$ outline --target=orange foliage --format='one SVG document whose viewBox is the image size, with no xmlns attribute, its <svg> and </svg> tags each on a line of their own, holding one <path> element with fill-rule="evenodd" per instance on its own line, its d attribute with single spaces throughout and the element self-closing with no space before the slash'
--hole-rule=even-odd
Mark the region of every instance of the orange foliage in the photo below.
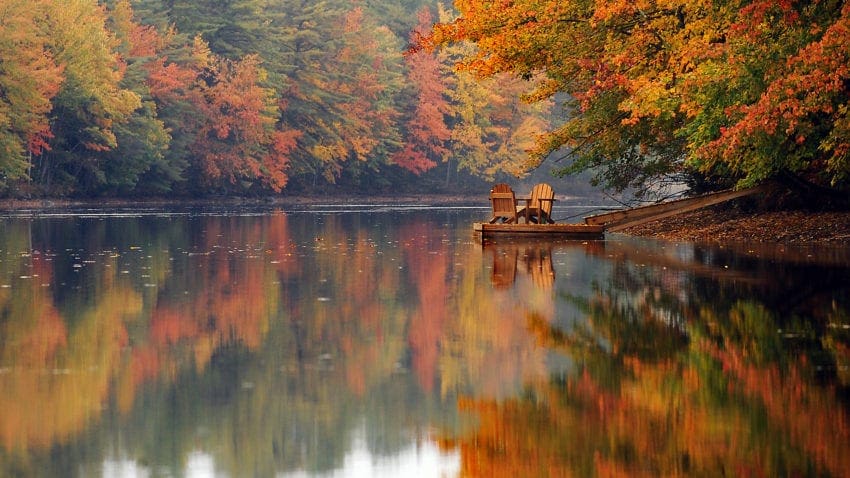
<svg viewBox="0 0 850 478">
<path fill-rule="evenodd" d="M 415 283 L 418 295 L 418 306 L 411 315 L 408 336 L 412 358 L 412 366 L 419 380 L 420 385 L 428 394 L 433 391 L 437 378 L 440 344 L 445 332 L 445 328 L 450 316 L 446 299 L 450 294 L 448 279 L 448 261 L 449 255 L 445 244 L 435 238 L 428 240 L 421 239 L 432 237 L 427 234 L 429 228 L 427 224 L 402 229 L 402 237 L 410 238 L 403 243 L 408 266 L 410 279 Z"/>
<path fill-rule="evenodd" d="M 448 101 L 444 94 L 447 89 L 446 81 L 441 71 L 443 67 L 435 53 L 423 50 L 408 54 L 404 59 L 409 69 L 408 80 L 417 88 L 417 99 L 416 108 L 408 122 L 407 128 L 408 132 L 403 149 L 393 155 L 393 161 L 401 167 L 417 174 L 424 172 L 436 166 L 436 160 L 442 160 L 449 152 L 447 145 L 452 133 L 446 124 L 446 117 L 451 109 Z M 422 31 L 430 27 L 433 21 L 427 7 L 419 11 L 417 30 Z"/>
<path fill-rule="evenodd" d="M 165 48 L 169 39 L 174 33 L 169 31 L 165 36 L 161 35 L 157 29 L 150 25 L 135 25 L 130 34 L 131 49 L 129 55 L 133 57 L 152 57 L 156 55 Z M 158 58 L 157 61 L 166 59 L 164 58 Z"/>
<path fill-rule="evenodd" d="M 762 402 L 771 421 L 791 436 L 792 442 L 806 450 L 817 464 L 834 476 L 840 476 L 850 469 L 850 456 L 846 452 L 846 444 L 850 442 L 850 413 L 844 403 L 837 398 L 837 392 L 833 386 L 823 387 L 812 383 L 803 370 L 805 363 L 792 364 L 789 370 L 780 370 L 778 366 L 772 365 L 767 368 L 759 368 L 747 362 L 745 351 L 729 343 L 722 349 L 714 345 L 705 344 L 709 352 L 719 360 L 725 372 L 736 379 L 736 385 L 746 395 Z"/>
<path fill-rule="evenodd" d="M 173 63 L 166 63 L 168 60 L 165 56 L 145 64 L 145 66 L 149 73 L 147 82 L 153 96 L 165 104 L 173 103 L 188 95 L 188 91 L 194 83 L 199 73 L 198 70 L 190 66 L 184 66 Z"/>
<path fill-rule="evenodd" d="M 280 191 L 287 182 L 288 153 L 294 148 L 298 133 L 293 131 L 276 134 L 274 130 L 278 114 L 271 90 L 259 85 L 265 73 L 260 69 L 260 61 L 258 56 L 248 56 L 240 61 L 218 59 L 210 65 L 211 78 L 196 83 L 202 101 L 196 104 L 203 118 L 198 131 L 198 138 L 192 147 L 198 158 L 203 176 L 209 180 L 223 179 L 227 182 L 235 184 L 242 178 L 259 178 L 274 191 Z"/>
</svg>

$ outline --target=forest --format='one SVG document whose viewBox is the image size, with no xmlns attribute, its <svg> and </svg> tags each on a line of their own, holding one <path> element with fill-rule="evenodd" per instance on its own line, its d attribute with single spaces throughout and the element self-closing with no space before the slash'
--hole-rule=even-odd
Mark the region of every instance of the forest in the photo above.
<svg viewBox="0 0 850 478">
<path fill-rule="evenodd" d="M 535 133 L 547 127 L 548 103 L 527 104 L 519 100 L 521 84 L 506 75 L 481 82 L 455 72 L 451 65 L 470 48 L 461 45 L 436 52 L 407 52 L 413 31 L 427 31 L 435 21 L 450 21 L 453 15 L 443 6 L 424 0 L 368 2 L 347 0 L 307 1 L 228 0 L 177 1 L 163 0 L 1 0 L 0 11 L 0 194 L 9 197 L 70 196 L 157 196 L 264 195 L 284 192 L 319 193 L 336 188 L 376 191 L 416 184 L 429 188 L 487 181 L 499 175 L 521 175 L 528 167 L 525 151 L 532 146 Z"/>
<path fill-rule="evenodd" d="M 557 164 L 559 174 L 586 172 L 595 184 L 612 191 L 652 192 L 665 185 L 687 185 L 694 191 L 748 186 L 775 178 L 847 199 L 850 166 L 850 6 L 841 1 L 663 0 L 615 1 L 457 0 L 451 5 L 431 1 L 295 0 L 1 0 L 0 13 L 0 195 L 11 197 L 65 196 L 250 195 L 360 191 L 436 190 L 522 176 L 546 161 Z"/>
</svg>

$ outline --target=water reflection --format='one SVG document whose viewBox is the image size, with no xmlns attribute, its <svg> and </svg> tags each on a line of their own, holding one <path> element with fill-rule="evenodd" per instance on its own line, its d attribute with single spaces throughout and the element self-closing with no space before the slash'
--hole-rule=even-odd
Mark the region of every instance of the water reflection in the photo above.
<svg viewBox="0 0 850 478">
<path fill-rule="evenodd" d="M 574 370 L 529 384 L 522 395 L 504 400 L 485 398 L 462 399 L 459 404 L 482 421 L 473 432 L 446 440 L 445 447 L 461 449 L 463 476 L 540 476 L 605 475 L 640 476 L 684 475 L 845 476 L 850 466 L 847 374 L 848 364 L 848 264 L 845 251 L 828 250 L 811 261 L 800 260 L 810 254 L 791 252 L 791 261 L 777 262 L 775 251 L 731 250 L 612 240 L 587 254 L 605 258 L 612 270 L 601 279 L 593 279 L 590 292 L 566 286 L 559 289 L 559 300 L 581 310 L 574 321 L 553 322 L 544 315 L 529 315 L 528 324 L 542 346 L 572 358 Z M 755 258 L 761 253 L 773 258 L 769 262 Z"/>
<path fill-rule="evenodd" d="M 206 472 L 226 476 L 351 473 L 368 460 L 367 474 L 397 474 L 410 465 L 426 476 L 443 470 L 465 476 L 662 475 L 844 475 L 850 467 L 850 408 L 850 251 L 839 249 L 757 249 L 746 245 L 722 248 L 631 240 L 614 236 L 603 242 L 479 244 L 472 240 L 468 224 L 482 212 L 473 210 L 387 210 L 338 213 L 323 211 L 178 214 L 107 217 L 0 218 L 0 476 L 115 476 L 123 470 L 155 476 L 186 476 Z"/>
<path fill-rule="evenodd" d="M 483 245 L 484 251 L 489 254 L 492 260 L 491 279 L 494 287 L 501 289 L 510 287 L 515 283 L 518 265 L 522 272 L 530 277 L 534 285 L 542 289 L 551 289 L 555 281 L 555 272 L 552 262 L 552 244 L 539 243 L 521 244 L 507 244 L 489 243 Z"/>
</svg>

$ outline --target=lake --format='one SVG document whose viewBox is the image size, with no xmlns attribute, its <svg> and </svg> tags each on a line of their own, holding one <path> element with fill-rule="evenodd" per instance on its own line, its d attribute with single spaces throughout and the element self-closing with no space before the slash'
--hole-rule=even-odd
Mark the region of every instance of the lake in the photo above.
<svg viewBox="0 0 850 478">
<path fill-rule="evenodd" d="M 472 235 L 471 223 L 488 217 L 486 208 L 348 204 L 257 208 L 139 209 L 5 212 L 0 225 L 0 476 L 127 477 L 410 476 L 848 476 L 850 468 L 850 248 L 735 245 L 716 246 L 653 241 L 612 234 L 604 241 L 479 243 Z M 566 217 L 576 211 L 562 206 L 553 216 Z"/>
</svg>

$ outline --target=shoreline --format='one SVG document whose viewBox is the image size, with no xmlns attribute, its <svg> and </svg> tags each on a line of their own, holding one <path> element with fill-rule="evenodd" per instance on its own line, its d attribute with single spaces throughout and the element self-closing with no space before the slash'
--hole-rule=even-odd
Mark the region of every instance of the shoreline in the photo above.
<svg viewBox="0 0 850 478">
<path fill-rule="evenodd" d="M 810 211 L 797 209 L 779 210 L 760 210 L 741 207 L 734 201 L 728 204 L 713 206 L 624 229 L 621 234 L 665 240 L 710 243 L 745 243 L 850 246 L 850 211 Z M 364 201 L 400 204 L 487 204 L 479 198 L 459 195 L 412 196 L 388 196 L 327 195 L 323 196 L 290 196 L 247 198 L 209 198 L 176 200 L 172 198 L 146 198 L 133 200 L 124 198 L 96 199 L 0 199 L 0 212 L 36 210 L 73 209 L 90 207 L 107 208 L 152 207 L 182 207 L 227 206 L 233 207 L 335 204 L 356 204 Z"/>
<path fill-rule="evenodd" d="M 472 198 L 459 195 L 437 195 L 426 198 L 412 195 L 394 196 L 327 195 L 317 196 L 296 195 L 296 196 L 195 198 L 180 199 L 170 198 L 140 198 L 136 199 L 120 198 L 75 199 L 59 198 L 29 199 L 0 199 L 0 211 L 41 210 L 60 208 L 69 208 L 92 207 L 103 208 L 152 207 L 156 206 L 167 207 L 239 206 L 273 206 L 329 204 L 346 204 L 361 203 L 365 201 L 374 202 L 405 204 L 421 203 L 434 204 L 448 204 L 470 202 Z"/>
<path fill-rule="evenodd" d="M 683 241 L 709 243 L 743 243 L 848 246 L 850 242 L 850 211 L 765 210 L 745 211 L 735 207 L 729 208 L 715 206 L 651 222 L 625 229 L 621 232 L 628 235 L 661 239 L 672 241 Z"/>
</svg>

